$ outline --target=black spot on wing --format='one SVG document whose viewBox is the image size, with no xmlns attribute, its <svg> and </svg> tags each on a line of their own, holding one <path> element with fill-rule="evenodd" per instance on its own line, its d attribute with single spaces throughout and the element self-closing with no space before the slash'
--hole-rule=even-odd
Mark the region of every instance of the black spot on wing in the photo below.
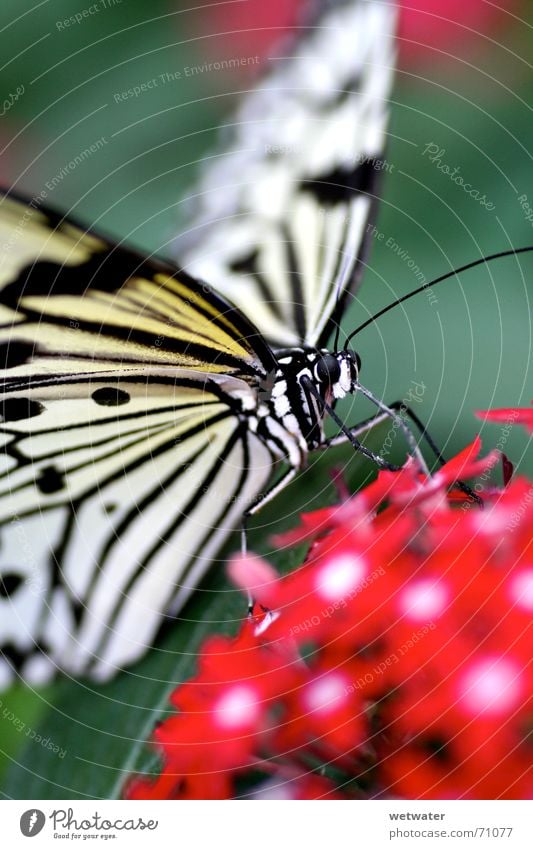
<svg viewBox="0 0 533 849">
<path fill-rule="evenodd" d="M 9 422 L 27 419 L 40 415 L 45 409 L 44 405 L 37 401 L 27 398 L 15 397 L 17 398 L 8 398 L 0 402 L 0 417 L 3 422 Z"/>
<path fill-rule="evenodd" d="M 13 368 L 25 364 L 31 360 L 34 352 L 34 346 L 26 342 L 13 340 L 0 344 L 0 369 L 6 369 Z"/>
<path fill-rule="evenodd" d="M 91 397 L 98 405 L 105 406 L 120 406 L 129 402 L 130 400 L 130 396 L 128 392 L 115 387 L 103 387 L 96 390 L 92 393 Z"/>
<path fill-rule="evenodd" d="M 376 175 L 375 159 L 365 159 L 354 168 L 337 168 L 319 177 L 302 181 L 301 186 L 302 191 L 310 192 L 321 205 L 334 205 L 338 203 L 347 202 L 353 199 L 355 194 L 366 194 L 372 191 Z"/>
<path fill-rule="evenodd" d="M 0 597 L 8 598 L 15 594 L 23 582 L 23 577 L 19 574 L 15 572 L 5 572 L 0 575 Z"/>
<path fill-rule="evenodd" d="M 65 484 L 63 473 L 53 466 L 49 466 L 41 470 L 39 478 L 36 480 L 36 484 L 39 490 L 44 494 L 51 494 L 59 491 L 64 488 Z"/>
</svg>

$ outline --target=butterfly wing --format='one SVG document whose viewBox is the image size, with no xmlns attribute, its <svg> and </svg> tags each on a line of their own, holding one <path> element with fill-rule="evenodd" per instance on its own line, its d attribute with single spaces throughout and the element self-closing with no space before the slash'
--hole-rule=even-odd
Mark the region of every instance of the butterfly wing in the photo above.
<svg viewBox="0 0 533 849">
<path fill-rule="evenodd" d="M 0 206 L 2 257 L 0 269 L 0 352 L 4 363 L 1 435 L 5 447 L 0 495 L 0 643 L 7 659 L 20 666 L 25 677 L 37 682 L 47 677 L 50 661 L 75 674 L 87 672 L 102 678 L 141 655 L 153 637 L 169 604 L 182 601 L 197 583 L 220 542 L 271 476 L 273 458 L 268 449 L 247 427 L 241 411 L 254 405 L 259 384 L 275 365 L 269 345 L 322 344 L 330 332 L 347 290 L 356 286 L 364 259 L 366 224 L 372 212 L 385 134 L 387 96 L 391 74 L 393 15 L 390 5 L 372 0 L 346 3 L 335 0 L 305 29 L 288 57 L 252 92 L 236 120 L 229 146 L 206 175 L 196 200 L 196 210 L 179 253 L 195 275 L 217 286 L 218 296 L 183 273 L 125 250 L 44 211 L 39 196 L 27 207 L 6 197 Z M 3 683 L 12 675 L 10 662 L 0 668 Z"/>
<path fill-rule="evenodd" d="M 4 446 L 0 493 L 0 642 L 6 662 L 0 668 L 0 685 L 8 683 L 15 665 L 29 681 L 45 680 L 54 664 L 74 674 L 88 673 L 101 679 L 140 656 L 151 643 L 168 606 L 180 606 L 199 581 L 223 539 L 269 478 L 273 460 L 267 448 L 247 427 L 241 409 L 253 403 L 259 382 L 271 366 L 271 354 L 253 326 L 208 289 L 166 266 L 143 259 L 46 212 L 6 197 L 0 206 L 1 238 L 6 246 L 2 271 L 0 347 L 3 369 L 0 433 Z"/>
<path fill-rule="evenodd" d="M 324 345 L 341 313 L 346 292 L 355 290 L 360 280 L 384 159 L 388 99 L 394 62 L 394 9 L 391 3 L 362 0 L 350 3 L 333 2 L 319 18 L 300 28 L 300 36 L 283 51 L 283 56 L 247 99 L 227 128 L 227 146 L 211 158 L 190 207 L 190 224 L 176 244 L 176 253 L 184 267 L 209 282 L 250 316 L 273 346 Z"/>
</svg>

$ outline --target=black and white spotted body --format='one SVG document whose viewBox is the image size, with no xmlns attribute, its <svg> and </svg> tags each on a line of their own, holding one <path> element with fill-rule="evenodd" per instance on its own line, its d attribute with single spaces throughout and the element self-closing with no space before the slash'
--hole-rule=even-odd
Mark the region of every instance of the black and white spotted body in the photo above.
<svg viewBox="0 0 533 849">
<path fill-rule="evenodd" d="M 276 353 L 277 367 L 273 376 L 268 396 L 259 392 L 258 408 L 251 415 L 251 428 L 263 438 L 274 452 L 287 459 L 292 468 L 301 468 L 305 463 L 307 453 L 316 449 L 324 442 L 324 407 L 317 398 L 311 395 L 302 378 L 312 381 L 318 394 L 326 404 L 333 407 L 336 401 L 356 391 L 360 364 L 359 355 L 352 351 L 343 351 L 332 353 L 326 349 L 302 348 L 283 349 Z"/>
</svg>

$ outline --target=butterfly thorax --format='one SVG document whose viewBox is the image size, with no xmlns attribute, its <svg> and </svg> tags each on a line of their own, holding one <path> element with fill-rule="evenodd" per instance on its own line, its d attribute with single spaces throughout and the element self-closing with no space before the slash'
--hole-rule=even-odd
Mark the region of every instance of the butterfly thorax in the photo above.
<svg viewBox="0 0 533 849">
<path fill-rule="evenodd" d="M 325 413 L 325 405 L 334 406 L 337 400 L 356 390 L 360 361 L 358 355 L 352 351 L 330 352 L 326 349 L 293 348 L 276 351 L 277 368 L 261 385 L 258 397 L 258 406 L 254 414 L 257 432 L 281 455 L 288 455 L 291 461 L 299 466 L 303 465 L 307 453 L 322 444 L 324 440 L 323 424 Z"/>
</svg>

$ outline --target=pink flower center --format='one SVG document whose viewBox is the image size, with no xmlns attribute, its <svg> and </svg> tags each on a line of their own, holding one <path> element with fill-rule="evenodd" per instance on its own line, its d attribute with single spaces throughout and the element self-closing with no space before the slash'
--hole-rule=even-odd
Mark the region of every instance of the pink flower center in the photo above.
<svg viewBox="0 0 533 849">
<path fill-rule="evenodd" d="M 346 682 L 343 676 L 336 674 L 329 674 L 310 683 L 306 688 L 304 698 L 305 706 L 308 711 L 330 712 L 338 709 L 346 698 Z"/>
<path fill-rule="evenodd" d="M 366 565 L 362 558 L 352 555 L 342 555 L 330 559 L 317 573 L 316 590 L 323 598 L 329 601 L 335 601 L 355 590 L 366 574 Z"/>
<path fill-rule="evenodd" d="M 418 620 L 426 620 L 432 617 L 438 616 L 445 610 L 448 600 L 449 594 L 442 582 L 437 583 L 432 580 L 418 580 L 413 582 L 406 588 L 402 592 L 400 598 L 400 605 L 403 613 L 410 618 Z"/>
<path fill-rule="evenodd" d="M 260 712 L 260 708 L 258 694 L 253 687 L 240 684 L 232 687 L 222 695 L 214 707 L 214 712 L 217 724 L 225 728 L 237 728 L 240 726 L 246 726 L 255 722 L 259 716 Z"/>
<path fill-rule="evenodd" d="M 490 657 L 472 664 L 462 677 L 461 686 L 461 697 L 467 708 L 476 714 L 480 712 L 498 714 L 509 712 L 516 706 L 522 689 L 520 675 L 520 668 L 514 663 L 506 659 Z"/>
<path fill-rule="evenodd" d="M 527 568 L 522 570 L 513 576 L 510 581 L 510 591 L 512 600 L 527 611 L 533 611 L 533 568 Z"/>
</svg>

